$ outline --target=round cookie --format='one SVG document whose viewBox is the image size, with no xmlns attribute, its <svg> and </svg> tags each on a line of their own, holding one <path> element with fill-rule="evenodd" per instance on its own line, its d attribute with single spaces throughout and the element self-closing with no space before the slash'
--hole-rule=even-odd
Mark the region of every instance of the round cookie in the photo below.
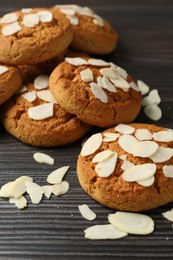
<svg viewBox="0 0 173 260">
<path fill-rule="evenodd" d="M 1 107 L 1 121 L 7 131 L 12 135 L 23 142 L 35 146 L 46 147 L 50 147 L 64 145 L 73 142 L 77 140 L 90 130 L 90 126 L 82 122 L 73 115 L 72 115 L 67 112 L 57 104 L 50 92 L 48 88 L 48 81 L 49 77 L 45 75 L 40 75 L 34 80 L 34 84 L 28 83 L 19 93 L 15 95 L 9 100 Z"/>
<path fill-rule="evenodd" d="M 101 127 L 109 127 L 121 123 L 128 123 L 133 121 L 139 113 L 141 105 L 141 95 L 135 83 L 125 70 L 111 63 L 111 64 L 102 60 L 86 58 L 66 58 L 64 62 L 59 65 L 52 73 L 50 77 L 50 89 L 59 104 L 70 113 L 74 114 L 81 120 L 89 124 Z"/>
<path fill-rule="evenodd" d="M 95 54 L 107 54 L 111 52 L 116 48 L 118 37 L 117 33 L 112 27 L 109 22 L 108 22 L 96 14 L 94 11 L 87 7 L 83 7 L 75 5 L 56 5 L 55 8 L 57 8 L 63 13 L 64 13 L 71 23 L 74 31 L 74 37 L 71 46 L 76 49 L 82 51 Z"/>
<path fill-rule="evenodd" d="M 173 131 L 154 125 L 136 123 L 128 125 L 120 124 L 115 128 L 111 128 L 101 133 L 93 135 L 84 145 L 78 158 L 77 167 L 77 172 L 79 181 L 82 187 L 93 199 L 106 206 L 117 210 L 138 212 L 152 209 L 173 201 Z"/>
<path fill-rule="evenodd" d="M 36 8 L 32 9 L 25 9 L 4 15 L 0 20 L 0 62 L 7 64 L 18 65 L 34 64 L 42 62 L 56 56 L 66 49 L 70 44 L 72 40 L 73 36 L 73 31 L 69 21 L 63 14 L 56 9 L 52 10 L 43 8 Z"/>
<path fill-rule="evenodd" d="M 19 90 L 22 85 L 22 78 L 18 69 L 15 67 L 14 66 L 0 65 L 0 105 L 8 100 L 13 94 Z"/>
</svg>

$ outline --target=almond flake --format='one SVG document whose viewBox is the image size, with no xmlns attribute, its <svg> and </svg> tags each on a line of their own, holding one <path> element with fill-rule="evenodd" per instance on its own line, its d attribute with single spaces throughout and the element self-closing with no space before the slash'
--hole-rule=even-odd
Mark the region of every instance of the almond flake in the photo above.
<svg viewBox="0 0 173 260">
<path fill-rule="evenodd" d="M 146 106 L 156 104 L 154 105 L 158 105 L 161 101 L 159 94 L 157 89 L 152 89 L 154 90 L 150 91 L 149 95 L 146 97 L 142 99 L 142 106 Z"/>
<path fill-rule="evenodd" d="M 115 85 L 115 87 L 123 89 L 124 91 L 127 90 L 128 91 L 130 87 L 129 83 L 123 78 L 121 77 L 117 78 L 119 79 L 114 79 L 110 78 L 111 82 Z"/>
<path fill-rule="evenodd" d="M 34 27 L 39 24 L 39 18 L 38 14 L 26 14 L 23 19 L 23 22 L 24 26 L 31 28 Z"/>
<path fill-rule="evenodd" d="M 117 71 L 112 68 L 102 68 L 102 70 L 101 68 L 99 72 L 104 76 L 110 79 L 115 79 L 116 80 L 118 76 L 118 73 L 116 72 Z"/>
<path fill-rule="evenodd" d="M 9 182 L 3 185 L 0 190 L 0 197 L 2 197 L 9 198 L 11 195 L 11 186 L 13 183 L 13 181 L 12 181 L 10 182 Z"/>
<path fill-rule="evenodd" d="M 163 172 L 165 176 L 169 178 L 173 178 L 173 165 L 164 165 L 163 168 Z"/>
<path fill-rule="evenodd" d="M 121 168 L 124 172 L 125 171 L 129 169 L 134 166 L 134 164 L 127 160 L 124 160 L 123 165 L 122 163 Z"/>
<path fill-rule="evenodd" d="M 0 20 L 1 25 L 3 23 L 12 23 L 18 21 L 18 14 L 16 13 L 7 13 L 9 14 L 5 14 Z"/>
<path fill-rule="evenodd" d="M 173 209 L 170 210 L 163 213 L 162 214 L 164 217 L 165 218 L 170 221 L 173 222 Z"/>
<path fill-rule="evenodd" d="M 117 140 L 120 136 L 120 134 L 115 133 L 111 133 L 107 132 L 105 133 L 103 133 L 104 138 L 103 139 L 104 142 L 112 142 Z"/>
<path fill-rule="evenodd" d="M 154 224 L 153 220 L 149 217 L 145 215 L 136 213 L 122 212 L 117 212 L 114 214 L 109 214 L 108 219 L 110 223 L 119 229 L 123 231 L 131 234 L 135 234 L 144 235 L 152 233 L 154 229 Z"/>
<path fill-rule="evenodd" d="M 107 177 L 109 176 L 114 172 L 116 165 L 118 154 L 115 152 L 113 152 L 112 155 L 111 155 L 104 160 L 98 163 L 95 168 L 96 173 L 101 177 Z"/>
<path fill-rule="evenodd" d="M 103 81 L 103 77 L 99 77 L 101 76 L 97 77 L 97 83 L 100 87 L 104 87 Z"/>
<path fill-rule="evenodd" d="M 36 183 L 27 181 L 25 183 L 27 191 L 27 192 L 30 196 L 31 200 L 33 204 L 39 204 L 42 198 L 43 192 L 44 194 L 44 189 Z"/>
<path fill-rule="evenodd" d="M 99 133 L 92 135 L 91 137 L 87 139 L 87 140 L 84 144 L 81 151 L 81 155 L 83 156 L 87 156 L 94 153 L 101 145 L 102 143 L 102 135 Z"/>
<path fill-rule="evenodd" d="M 115 152 L 113 152 L 110 150 L 107 150 L 103 151 L 99 153 L 98 153 L 93 157 L 92 161 L 93 163 L 97 163 L 102 161 L 106 159 L 114 153 Z"/>
<path fill-rule="evenodd" d="M 160 108 L 156 105 L 149 105 L 145 107 L 144 110 L 145 115 L 150 119 L 156 121 L 160 119 L 161 119 L 162 115 L 162 112 Z"/>
<path fill-rule="evenodd" d="M 155 153 L 150 156 L 149 158 L 155 163 L 160 163 L 168 161 L 173 155 L 173 150 L 172 148 L 158 147 L 158 148 Z"/>
<path fill-rule="evenodd" d="M 93 19 L 93 23 L 101 27 L 105 26 L 104 25 L 104 22 L 102 18 L 98 17 L 94 18 L 96 19 Z"/>
<path fill-rule="evenodd" d="M 128 125 L 124 124 L 118 124 L 115 128 L 115 130 L 123 134 L 130 134 L 134 133 L 135 130 L 136 129 Z"/>
<path fill-rule="evenodd" d="M 32 8 L 22 8 L 21 11 L 23 13 L 30 13 L 32 10 Z"/>
<path fill-rule="evenodd" d="M 115 86 L 108 80 L 109 79 L 104 76 L 102 80 L 103 84 L 102 88 L 103 87 L 105 89 L 106 89 L 111 92 L 115 92 L 114 93 L 118 91 L 116 90 Z"/>
<path fill-rule="evenodd" d="M 51 90 L 40 90 L 42 91 L 37 91 L 37 93 L 36 93 L 39 98 L 44 101 L 49 102 L 57 103 L 57 102 L 50 91 Z"/>
<path fill-rule="evenodd" d="M 17 94 L 22 93 L 27 91 L 27 87 L 26 86 L 22 86 L 22 87 L 18 92 L 17 90 Z"/>
<path fill-rule="evenodd" d="M 77 66 L 87 65 L 88 63 L 85 59 L 78 57 L 74 58 L 66 57 L 65 60 L 66 62 L 72 65 Z"/>
<path fill-rule="evenodd" d="M 127 79 L 128 74 L 127 74 L 126 70 L 121 67 L 120 67 L 116 65 L 115 64 L 116 68 L 116 69 L 119 75 L 125 79 Z"/>
<path fill-rule="evenodd" d="M 153 135 L 149 130 L 145 129 L 137 129 L 135 132 L 135 136 L 138 140 L 142 141 L 147 140 L 152 140 L 153 139 Z"/>
<path fill-rule="evenodd" d="M 130 135 L 122 135 L 118 140 L 119 145 L 122 149 L 128 153 L 132 154 L 132 150 L 134 145 L 137 143 L 138 143 L 138 141 L 134 136 Z"/>
<path fill-rule="evenodd" d="M 140 141 L 134 145 L 132 149 L 133 149 L 132 154 L 133 152 L 133 156 L 138 156 L 144 158 L 151 156 L 154 152 L 155 153 L 158 148 L 158 144 L 156 142 L 150 141 Z"/>
<path fill-rule="evenodd" d="M 3 26 L 2 33 L 4 36 L 9 36 L 14 34 L 21 30 L 22 30 L 22 28 L 19 24 L 18 22 L 13 22 L 15 23 L 12 23 L 4 27 Z"/>
<path fill-rule="evenodd" d="M 30 107 L 28 110 L 28 114 L 29 118 L 30 118 L 34 120 L 41 120 L 46 119 L 53 116 L 53 107 L 54 103 L 48 103 L 40 105 L 34 107 Z"/>
<path fill-rule="evenodd" d="M 51 184 L 56 184 L 62 182 L 63 177 L 64 177 L 70 167 L 71 166 L 64 166 L 62 167 L 57 169 L 50 173 L 47 178 L 47 182 Z"/>
<path fill-rule="evenodd" d="M 98 99 L 103 103 L 108 103 L 108 98 L 106 94 L 102 88 L 97 84 L 95 82 L 91 82 L 93 83 L 90 83 L 91 90 L 96 99 Z"/>
<path fill-rule="evenodd" d="M 36 91 L 31 91 L 29 92 L 28 92 L 22 95 L 23 99 L 24 98 L 29 102 L 33 102 L 36 98 Z"/>
<path fill-rule="evenodd" d="M 103 225 L 95 225 L 88 228 L 84 230 L 85 234 L 85 237 L 89 239 L 95 240 L 110 239 L 117 239 L 122 238 L 128 235 L 128 233 L 126 232 L 124 232 L 118 229 L 112 225 L 110 224 L 107 224 Z"/>
<path fill-rule="evenodd" d="M 51 195 L 52 191 L 52 185 L 43 185 L 45 186 L 41 186 L 44 191 L 44 195 L 49 199 Z"/>
<path fill-rule="evenodd" d="M 137 182 L 138 184 L 142 186 L 147 187 L 151 186 L 154 182 L 155 179 L 153 175 L 152 177 L 149 178 L 144 180 L 138 181 Z"/>
<path fill-rule="evenodd" d="M 80 73 L 81 79 L 85 82 L 90 82 L 94 80 L 92 79 L 94 79 L 92 70 L 88 68 L 89 69 L 82 70 Z"/>
<path fill-rule="evenodd" d="M 49 76 L 47 75 L 41 74 L 43 75 L 39 75 L 39 76 L 35 78 L 34 82 L 34 86 L 36 89 L 40 89 L 39 90 L 48 88 L 49 84 Z"/>
<path fill-rule="evenodd" d="M 67 181 L 63 181 L 63 182 L 56 184 L 55 183 L 52 187 L 52 193 L 57 196 L 63 195 L 64 194 L 68 192 L 69 188 L 70 187 L 68 182 Z"/>
<path fill-rule="evenodd" d="M 144 163 L 146 164 L 136 165 L 125 171 L 122 175 L 123 180 L 130 182 L 139 181 L 147 179 L 151 177 L 155 174 L 156 170 L 156 165 L 151 163 Z"/>
<path fill-rule="evenodd" d="M 90 65 L 97 66 L 109 66 L 109 63 L 101 59 L 96 59 L 92 58 L 88 60 L 88 64 Z"/>
<path fill-rule="evenodd" d="M 49 11 L 39 11 L 37 14 L 39 18 L 40 21 L 43 22 L 51 22 L 53 19 L 53 14 Z"/>
<path fill-rule="evenodd" d="M 141 91 L 139 89 L 135 82 L 134 83 L 133 81 L 129 83 L 130 88 L 131 88 L 136 91 L 139 92 Z"/>
<path fill-rule="evenodd" d="M 0 65 L 0 75 L 1 75 L 8 71 L 8 67 Z"/>
<path fill-rule="evenodd" d="M 154 140 L 161 142 L 169 142 L 173 141 L 173 131 L 168 130 L 164 130 L 162 131 L 161 131 L 153 133 Z"/>
<path fill-rule="evenodd" d="M 78 208 L 80 212 L 83 217 L 84 218 L 91 221 L 92 219 L 93 221 L 96 217 L 96 214 L 87 206 L 89 205 L 84 204 L 83 205 L 79 205 Z"/>
<path fill-rule="evenodd" d="M 60 10 L 63 14 L 71 16 L 74 16 L 76 12 L 75 11 L 74 9 L 68 8 L 60 8 Z"/>
<path fill-rule="evenodd" d="M 65 16 L 67 17 L 72 25 L 78 25 L 79 24 L 79 20 L 78 17 L 69 15 Z"/>
<path fill-rule="evenodd" d="M 122 154 L 124 155 L 120 155 L 118 158 L 122 160 L 127 160 L 127 154 Z"/>
<path fill-rule="evenodd" d="M 38 153 L 34 153 L 33 158 L 34 158 L 36 162 L 41 163 L 45 163 L 50 165 L 54 165 L 54 159 L 48 155 L 44 153 L 36 152 Z"/>
<path fill-rule="evenodd" d="M 17 198 L 11 197 L 9 198 L 9 202 L 12 203 L 16 204 L 15 205 L 18 209 L 22 209 L 26 207 L 27 205 L 27 201 L 25 197 L 23 196 L 21 196 Z"/>
<path fill-rule="evenodd" d="M 140 90 L 142 95 L 144 95 L 148 93 L 150 89 L 148 85 L 146 84 L 141 80 L 137 80 L 137 85 L 139 89 Z"/>
<path fill-rule="evenodd" d="M 25 183 L 26 181 L 31 182 L 34 180 L 31 177 L 27 176 L 22 176 L 18 178 L 14 181 L 13 182 L 10 186 L 9 189 L 10 196 L 13 197 L 17 198 L 24 194 L 26 191 L 26 187 Z"/>
</svg>

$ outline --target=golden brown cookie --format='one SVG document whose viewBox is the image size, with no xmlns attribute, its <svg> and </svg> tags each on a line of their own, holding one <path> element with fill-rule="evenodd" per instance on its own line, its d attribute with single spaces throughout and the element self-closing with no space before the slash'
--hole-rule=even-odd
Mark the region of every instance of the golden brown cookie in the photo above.
<svg viewBox="0 0 173 260">
<path fill-rule="evenodd" d="M 76 49 L 82 51 L 95 54 L 106 54 L 112 52 L 116 48 L 118 37 L 117 33 L 112 27 L 109 22 L 108 22 L 96 14 L 94 11 L 87 7 L 83 7 L 75 5 L 56 5 L 55 8 L 58 8 L 70 21 L 72 25 L 74 32 L 74 37 L 71 46 Z"/>
<path fill-rule="evenodd" d="M 173 201 L 173 131 L 154 125 L 136 123 L 128 125 L 121 124 L 116 127 L 108 129 L 102 133 L 98 133 L 89 138 L 84 145 L 78 158 L 77 167 L 77 172 L 79 181 L 83 189 L 94 199 L 105 206 L 115 209 L 125 211 L 142 211 L 152 209 Z"/>
<path fill-rule="evenodd" d="M 0 20 L 0 62 L 7 64 L 12 64 L 16 65 L 25 64 L 35 64 L 47 60 L 56 56 L 66 49 L 70 44 L 72 40 L 73 36 L 73 31 L 69 21 L 63 14 L 56 9 L 52 10 L 43 8 L 36 8 L 32 9 L 25 9 L 4 15 Z"/>
<path fill-rule="evenodd" d="M 1 119 L 2 123 L 7 131 L 12 135 L 23 142 L 34 146 L 49 147 L 64 145 L 73 142 L 77 140 L 85 134 L 90 128 L 90 126 L 82 122 L 73 115 L 72 115 L 67 112 L 57 104 L 50 92 L 48 86 L 48 81 L 49 77 L 45 75 L 40 75 L 34 80 L 34 84 L 29 83 L 29 84 L 21 89 L 21 92 L 15 95 L 2 106 L 1 111 Z"/>
<path fill-rule="evenodd" d="M 19 71 L 16 67 L 12 66 L 0 65 L 0 105 L 9 99 L 13 94 L 19 90 L 22 84 L 22 78 Z"/>
<path fill-rule="evenodd" d="M 119 123 L 128 123 L 133 121 L 139 113 L 141 105 L 141 95 L 135 83 L 125 70 L 111 63 L 111 64 L 102 60 L 95 59 L 71 58 L 66 58 L 64 62 L 59 65 L 52 73 L 50 77 L 50 89 L 59 104 L 70 113 L 74 114 L 81 120 L 89 124 L 101 127 L 108 127 L 113 126 Z"/>
</svg>

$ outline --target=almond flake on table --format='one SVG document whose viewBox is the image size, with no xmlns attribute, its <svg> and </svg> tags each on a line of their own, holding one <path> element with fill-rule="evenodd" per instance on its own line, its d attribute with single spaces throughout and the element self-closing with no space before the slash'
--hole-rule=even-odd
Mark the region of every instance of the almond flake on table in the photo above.
<svg viewBox="0 0 173 260">
<path fill-rule="evenodd" d="M 98 99 L 103 103 L 108 103 L 108 97 L 104 91 L 99 85 L 94 82 L 91 82 L 90 84 L 91 90 L 96 99 Z"/>
<path fill-rule="evenodd" d="M 146 235 L 152 233 L 154 230 L 154 221 L 149 217 L 145 215 L 136 213 L 122 212 L 117 212 L 114 214 L 109 214 L 108 218 L 109 222 L 117 228 L 123 231 L 131 234 Z"/>
<path fill-rule="evenodd" d="M 29 118 L 33 119 L 34 120 L 43 120 L 53 116 L 53 109 L 54 103 L 52 102 L 50 103 L 42 104 L 34 107 L 30 107 L 28 110 L 28 114 Z"/>
<path fill-rule="evenodd" d="M 123 171 L 122 177 L 124 181 L 130 182 L 139 181 L 147 179 L 151 177 L 155 174 L 156 170 L 156 164 L 150 163 L 146 163 L 144 164 L 136 165 L 132 167 L 124 172 Z"/>
<path fill-rule="evenodd" d="M 128 125 L 124 124 L 118 124 L 115 128 L 115 130 L 123 134 L 131 134 L 135 132 L 135 128 L 132 127 Z"/>
<path fill-rule="evenodd" d="M 52 187 L 52 193 L 56 196 L 58 196 L 63 195 L 67 193 L 70 187 L 68 182 L 66 181 L 64 181 L 57 184 L 54 184 Z"/>
<path fill-rule="evenodd" d="M 99 72 L 104 76 L 110 79 L 117 79 L 118 78 L 118 74 L 114 68 L 102 68 L 102 70 L 101 68 Z"/>
<path fill-rule="evenodd" d="M 29 92 L 28 92 L 22 95 L 23 99 L 24 98 L 29 102 L 33 102 L 36 98 L 36 91 L 31 91 Z"/>
<path fill-rule="evenodd" d="M 103 84 L 102 88 L 107 89 L 109 91 L 114 93 L 117 92 L 116 88 L 115 87 L 109 80 L 107 77 L 103 76 L 102 82 Z"/>
<path fill-rule="evenodd" d="M 85 59 L 78 57 L 74 58 L 66 57 L 65 60 L 66 62 L 72 65 L 77 66 L 87 65 L 88 63 Z"/>
<path fill-rule="evenodd" d="M 90 82 L 94 80 L 92 79 L 94 79 L 92 70 L 89 68 L 88 69 L 82 70 L 80 73 L 81 79 L 85 82 Z"/>
<path fill-rule="evenodd" d="M 139 141 L 152 140 L 153 139 L 153 135 L 149 130 L 145 129 L 137 129 L 135 132 L 135 136 Z"/>
<path fill-rule="evenodd" d="M 173 209 L 170 210 L 163 213 L 162 214 L 164 217 L 165 218 L 170 221 L 173 222 Z"/>
<path fill-rule="evenodd" d="M 44 191 L 44 195 L 49 199 L 51 195 L 52 191 L 52 185 L 45 185 L 41 186 Z"/>
<path fill-rule="evenodd" d="M 53 20 L 53 16 L 52 12 L 48 11 L 40 11 L 38 12 L 37 13 L 37 14 L 39 18 L 40 21 L 43 22 L 51 22 Z"/>
<path fill-rule="evenodd" d="M 23 13 L 30 13 L 32 10 L 32 8 L 22 8 L 21 11 Z"/>
<path fill-rule="evenodd" d="M 39 98 L 44 101 L 49 102 L 57 103 L 57 102 L 50 91 L 50 90 L 47 89 L 47 90 L 36 91 L 38 92 L 36 93 Z"/>
<path fill-rule="evenodd" d="M 112 142 L 117 140 L 120 136 L 121 135 L 117 133 L 105 132 L 107 133 L 103 133 L 104 138 L 103 139 L 104 142 Z"/>
<path fill-rule="evenodd" d="M 154 140 L 161 142 L 169 142 L 173 141 L 173 131 L 169 130 L 162 130 L 164 131 L 154 132 L 153 135 Z"/>
<path fill-rule="evenodd" d="M 148 85 L 141 80 L 137 80 L 137 85 L 141 93 L 141 95 L 144 95 L 148 93 L 150 89 Z"/>
<path fill-rule="evenodd" d="M 118 154 L 116 152 L 112 152 L 114 153 L 108 157 L 104 160 L 98 163 L 95 168 L 96 173 L 101 177 L 107 177 L 111 175 L 114 171 L 116 166 Z"/>
<path fill-rule="evenodd" d="M 8 67 L 1 65 L 0 66 L 0 75 L 4 74 L 5 73 L 9 70 Z"/>
<path fill-rule="evenodd" d="M 87 206 L 89 205 L 84 204 L 83 205 L 79 205 L 78 208 L 80 212 L 83 217 L 84 218 L 91 221 L 95 219 L 96 218 L 96 214 Z"/>
<path fill-rule="evenodd" d="M 168 161 L 173 155 L 173 149 L 171 148 L 167 148 L 159 146 L 155 153 L 150 156 L 149 158 L 155 163 L 160 163 Z"/>
<path fill-rule="evenodd" d="M 144 180 L 138 181 L 137 182 L 138 184 L 142 186 L 147 187 L 151 186 L 154 182 L 155 181 L 155 177 L 153 176 L 149 178 Z"/>
<path fill-rule="evenodd" d="M 154 104 L 155 105 L 149 105 L 144 108 L 144 112 L 147 117 L 152 120 L 156 121 L 160 119 L 161 119 L 162 115 L 162 111 L 161 110 L 158 106 Z"/>
<path fill-rule="evenodd" d="M 12 23 L 18 21 L 18 17 L 19 18 L 17 13 L 13 12 L 15 13 L 9 13 L 4 15 L 0 20 L 0 24 L 5 23 Z"/>
<path fill-rule="evenodd" d="M 125 171 L 129 169 L 134 166 L 134 164 L 127 160 L 124 160 L 123 165 L 122 163 L 121 168 L 124 172 Z"/>
<path fill-rule="evenodd" d="M 34 86 L 36 89 L 40 89 L 39 90 L 48 88 L 49 84 L 49 76 L 44 74 L 40 74 L 42 75 L 37 76 L 34 81 Z"/>
<path fill-rule="evenodd" d="M 107 62 L 101 59 L 96 59 L 92 58 L 88 60 L 88 64 L 90 65 L 97 66 L 109 66 L 111 65 Z"/>
<path fill-rule="evenodd" d="M 62 167 L 57 169 L 50 173 L 47 178 L 47 182 L 51 184 L 56 184 L 62 182 L 63 177 L 64 177 L 70 167 L 71 166 L 64 166 Z"/>
<path fill-rule="evenodd" d="M 69 20 L 72 25 L 78 25 L 79 24 L 79 20 L 78 17 L 70 15 L 66 15 L 66 16 Z"/>
<path fill-rule="evenodd" d="M 10 181 L 12 182 L 9 182 L 3 185 L 0 190 L 0 197 L 9 198 L 11 195 L 11 186 L 14 182 L 15 181 Z"/>
<path fill-rule="evenodd" d="M 26 14 L 23 19 L 23 22 L 24 26 L 31 28 L 34 27 L 39 24 L 39 20 L 40 22 L 38 14 L 34 13 L 36 14 Z"/>
<path fill-rule="evenodd" d="M 166 177 L 171 178 L 173 178 L 173 165 L 164 165 L 163 168 L 163 173 Z"/>
<path fill-rule="evenodd" d="M 28 181 L 25 182 L 26 188 L 27 193 L 30 195 L 31 200 L 33 204 L 39 204 L 42 198 L 44 191 L 44 189 L 36 183 Z"/>
<path fill-rule="evenodd" d="M 21 30 L 22 30 L 22 28 L 19 24 L 18 22 L 13 22 L 15 23 L 12 23 L 2 28 L 2 34 L 5 36 L 9 36 L 14 34 Z"/>
<path fill-rule="evenodd" d="M 92 161 L 92 163 L 97 163 L 102 161 L 106 159 L 114 153 L 114 152 L 108 149 L 109 150 L 105 150 L 96 154 L 93 158 Z"/>
<path fill-rule="evenodd" d="M 18 209 L 22 209 L 26 207 L 27 207 L 27 201 L 25 197 L 23 196 L 21 196 L 17 198 L 11 197 L 9 198 L 9 202 L 13 204 L 15 204 L 15 205 Z"/>
<path fill-rule="evenodd" d="M 54 165 L 54 159 L 50 156 L 44 153 L 38 152 L 33 154 L 33 158 L 34 158 L 36 162 L 41 163 L 45 163 L 50 165 Z"/>
<path fill-rule="evenodd" d="M 144 158 L 148 157 L 155 153 L 158 148 L 159 147 L 157 143 L 153 141 L 140 141 L 134 145 L 132 149 L 133 156 L 138 156 Z"/>
<path fill-rule="evenodd" d="M 9 190 L 10 197 L 14 197 L 17 198 L 24 194 L 26 191 L 26 187 L 25 183 L 26 181 L 31 182 L 34 180 L 31 177 L 27 176 L 22 176 L 18 178 L 10 185 Z"/>
<path fill-rule="evenodd" d="M 121 148 L 126 152 L 132 154 L 133 152 L 132 150 L 134 145 L 137 143 L 138 143 L 138 141 L 134 136 L 130 135 L 126 134 L 128 135 L 124 135 L 120 136 L 119 140 L 118 138 L 118 143 Z"/>
<path fill-rule="evenodd" d="M 161 101 L 161 98 L 160 97 L 157 89 L 152 89 L 154 90 L 150 91 L 148 96 L 143 98 L 142 101 L 142 106 L 146 106 L 156 104 L 154 105 L 158 105 Z"/>
<path fill-rule="evenodd" d="M 102 225 L 95 225 L 88 228 L 84 230 L 85 235 L 85 239 L 86 238 L 94 240 L 117 239 L 125 237 L 129 234 L 128 233 L 120 230 L 111 224 L 106 224 Z"/>
<path fill-rule="evenodd" d="M 87 140 L 84 144 L 81 151 L 81 155 L 83 156 L 87 156 L 92 154 L 101 146 L 102 142 L 102 135 L 99 133 L 92 135 L 91 137 L 87 139 Z"/>
</svg>

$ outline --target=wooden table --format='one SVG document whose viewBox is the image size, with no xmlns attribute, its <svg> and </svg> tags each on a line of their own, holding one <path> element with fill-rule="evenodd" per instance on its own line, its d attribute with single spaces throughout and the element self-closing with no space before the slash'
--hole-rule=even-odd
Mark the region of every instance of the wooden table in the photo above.
<svg viewBox="0 0 173 260">
<path fill-rule="evenodd" d="M 81 140 L 71 145 L 53 148 L 36 148 L 22 143 L 11 136 L 0 126 L 0 186 L 22 175 L 27 175 L 33 177 L 35 181 L 41 185 L 45 184 L 47 175 L 55 169 L 64 165 L 72 166 L 65 178 L 70 184 L 70 190 L 67 194 L 58 198 L 53 196 L 49 200 L 45 198 L 39 205 L 30 204 L 25 210 L 19 210 L 6 200 L 0 198 L 0 259 L 99 259 L 162 259 L 173 258 L 173 233 L 172 224 L 162 217 L 161 213 L 172 208 L 173 203 L 145 213 L 153 218 L 155 225 L 155 229 L 153 233 L 147 236 L 130 235 L 125 238 L 117 240 L 92 241 L 84 238 L 84 229 L 92 225 L 107 223 L 107 215 L 113 211 L 93 201 L 82 189 L 79 185 L 76 174 L 76 160 L 81 148 Z M 162 119 L 156 122 L 147 119 L 142 110 L 136 121 L 140 122 L 154 123 L 166 127 L 173 128 L 173 1 L 149 0 L 138 1 L 118 0 L 94 0 L 82 1 L 82 5 L 87 5 L 91 7 L 100 15 L 107 19 L 118 32 L 120 37 L 117 50 L 103 59 L 112 61 L 126 69 L 135 79 L 141 79 L 149 85 L 151 89 L 158 89 L 161 99 L 160 107 L 163 113 Z M 66 1 L 27 0 L 23 1 L 0 0 L 0 14 L 24 7 L 45 6 L 70 2 Z M 82 218 L 78 210 L 78 204 L 87 203 L 98 216 L 92 223 Z M 55 159 L 55 166 L 50 166 L 36 163 L 33 159 L 33 154 L 38 151 L 47 153 Z M 79 0 L 74 2 L 80 4 Z"/>
</svg>

